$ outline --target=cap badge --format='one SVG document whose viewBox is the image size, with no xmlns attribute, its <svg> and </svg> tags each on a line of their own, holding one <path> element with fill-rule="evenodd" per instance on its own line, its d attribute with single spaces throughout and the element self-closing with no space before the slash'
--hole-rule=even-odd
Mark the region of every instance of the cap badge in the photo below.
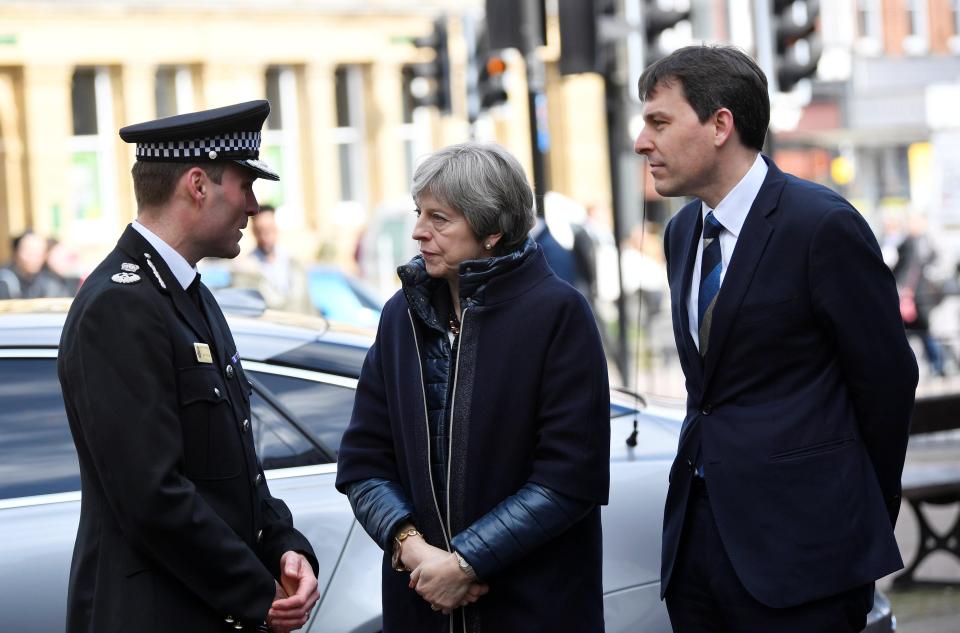
<svg viewBox="0 0 960 633">
<path fill-rule="evenodd" d="M 121 272 L 113 275 L 111 279 L 114 283 L 123 284 L 131 284 L 139 282 L 142 278 L 140 276 L 134 273 L 130 272 Z"/>
</svg>

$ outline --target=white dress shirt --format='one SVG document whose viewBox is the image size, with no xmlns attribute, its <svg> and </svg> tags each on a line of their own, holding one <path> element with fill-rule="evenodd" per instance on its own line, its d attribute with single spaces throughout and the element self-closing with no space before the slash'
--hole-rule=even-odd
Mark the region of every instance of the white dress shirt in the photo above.
<svg viewBox="0 0 960 633">
<path fill-rule="evenodd" d="M 758 154 L 753 165 L 737 184 L 719 203 L 715 209 L 711 209 L 705 202 L 701 202 L 702 224 L 709 212 L 713 211 L 715 218 L 725 227 L 719 236 L 721 252 L 721 293 L 723 280 L 733 255 L 740 232 L 752 205 L 764 181 L 768 168 L 762 157 Z M 699 330 L 698 303 L 703 243 L 702 230 L 698 245 L 692 275 L 691 289 L 687 304 L 689 331 L 695 345 L 699 350 Z"/>
<path fill-rule="evenodd" d="M 130 226 L 142 235 L 158 253 L 184 290 L 192 283 L 197 273 L 196 267 L 189 264 L 185 258 L 153 232 L 135 219 Z"/>
</svg>

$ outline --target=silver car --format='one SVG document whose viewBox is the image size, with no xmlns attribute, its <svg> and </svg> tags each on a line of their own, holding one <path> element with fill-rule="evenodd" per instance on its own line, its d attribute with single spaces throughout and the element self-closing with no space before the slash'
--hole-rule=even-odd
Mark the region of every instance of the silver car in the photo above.
<svg viewBox="0 0 960 633">
<path fill-rule="evenodd" d="M 320 633 L 375 633 L 381 630 L 380 578 L 382 553 L 356 522 L 346 498 L 334 489 L 337 447 L 350 416 L 357 378 L 371 335 L 367 332 L 331 327 L 324 321 L 267 312 L 259 316 L 228 316 L 247 373 L 254 385 L 252 405 L 256 445 L 274 495 L 288 503 L 298 528 L 311 540 L 320 563 L 320 602 L 305 630 Z M 67 580 L 79 513 L 79 467 L 64 411 L 56 370 L 57 346 L 69 300 L 0 301 L 0 620 L 2 629 L 22 633 L 54 633 L 64 629 Z M 603 583 L 607 632 L 669 632 L 670 626 L 659 593 L 659 559 L 662 513 L 669 469 L 675 450 L 683 411 L 644 403 L 639 397 L 614 391 L 611 395 L 611 488 L 609 505 L 603 509 Z M 877 633 L 893 630 L 889 604 L 879 593 L 867 630 Z"/>
</svg>

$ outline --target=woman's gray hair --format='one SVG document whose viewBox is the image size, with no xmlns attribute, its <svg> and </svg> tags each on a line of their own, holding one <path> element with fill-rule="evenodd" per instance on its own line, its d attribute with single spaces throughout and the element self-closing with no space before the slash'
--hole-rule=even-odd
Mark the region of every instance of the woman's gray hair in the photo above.
<svg viewBox="0 0 960 633">
<path fill-rule="evenodd" d="M 464 214 L 468 224 L 479 239 L 495 233 L 503 233 L 494 251 L 493 255 L 502 255 L 518 249 L 525 241 L 535 222 L 533 191 L 518 160 L 498 144 L 467 142 L 446 147 L 426 157 L 415 170 L 412 186 L 412 197 L 419 206 L 422 195 L 429 195 L 439 203 L 451 207 Z"/>
</svg>

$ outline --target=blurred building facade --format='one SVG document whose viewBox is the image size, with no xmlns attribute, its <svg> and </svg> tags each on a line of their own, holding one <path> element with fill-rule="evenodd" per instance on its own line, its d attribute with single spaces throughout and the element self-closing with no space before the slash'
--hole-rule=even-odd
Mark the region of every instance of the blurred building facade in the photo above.
<svg viewBox="0 0 960 633">
<path fill-rule="evenodd" d="M 960 121 L 955 104 L 960 102 L 960 0 L 837 0 L 829 2 L 800 2 L 794 4 L 816 6 L 819 13 L 817 31 L 823 50 L 814 80 L 802 82 L 788 94 L 773 94 L 772 153 L 783 169 L 841 191 L 879 229 L 881 215 L 890 210 L 927 215 L 931 227 L 941 232 L 954 260 L 960 258 L 960 142 Z M 689 23 L 674 34 L 675 46 L 702 41 L 734 43 L 757 55 L 759 38 L 772 36 L 761 32 L 755 18 L 758 7 L 773 4 L 756 0 L 726 0 L 722 2 L 684 0 L 666 3 L 691 10 Z M 676 209 L 678 201 L 659 199 L 641 164 L 638 182 L 644 182 L 649 217 L 663 221 Z"/>
<path fill-rule="evenodd" d="M 273 109 L 264 130 L 261 158 L 281 173 L 280 183 L 256 182 L 259 200 L 276 205 L 284 243 L 306 261 L 320 258 L 351 265 L 357 237 L 381 205 L 410 207 L 409 184 L 416 159 L 436 148 L 473 137 L 500 142 L 516 153 L 531 174 L 527 100 L 522 55 L 509 58 L 507 103 L 486 113 L 472 126 L 467 120 L 466 87 L 469 32 L 483 16 L 482 0 L 351 0 L 205 0 L 153 2 L 144 0 L 0 1 L 0 261 L 9 255 L 9 237 L 29 228 L 57 238 L 80 252 L 82 265 L 90 265 L 111 247 L 125 224 L 135 217 L 136 207 L 129 176 L 135 149 L 119 140 L 117 129 L 134 122 L 258 98 L 269 98 Z M 549 187 L 581 200 L 606 202 L 610 194 L 605 139 L 602 80 L 589 75 L 561 79 L 555 67 L 560 50 L 556 38 L 540 52 L 547 62 L 550 138 L 562 151 L 550 156 Z M 404 65 L 427 60 L 411 40 L 429 33 L 438 14 L 447 20 L 451 66 L 451 113 L 412 107 Z"/>
<path fill-rule="evenodd" d="M 778 134 L 778 149 L 788 169 L 833 187 L 848 197 L 879 231 L 885 214 L 923 215 L 941 239 L 945 264 L 960 259 L 960 117 L 955 106 L 960 98 L 960 0 L 839 0 L 821 4 L 821 30 L 824 47 L 817 78 L 810 90 L 810 99 L 795 129 Z"/>
<path fill-rule="evenodd" d="M 403 219 L 378 220 L 384 207 L 400 218 L 409 204 L 409 181 L 417 158 L 440 146 L 472 138 L 500 141 L 520 158 L 531 175 L 531 141 L 524 57 L 518 52 L 507 53 L 506 102 L 470 121 L 467 93 L 473 37 L 484 18 L 485 0 L 192 0 L 0 0 L 0 261 L 9 255 L 9 237 L 31 228 L 81 251 L 81 266 L 95 262 L 137 212 L 128 175 L 134 149 L 120 141 L 116 129 L 133 122 L 255 98 L 269 98 L 274 107 L 264 133 L 263 158 L 283 175 L 280 184 L 257 181 L 258 198 L 277 206 L 282 240 L 303 261 L 322 259 L 352 266 L 359 236 L 367 225 L 394 227 L 361 243 L 368 248 L 413 248 Z M 954 104 L 960 101 L 960 0 L 840 0 L 817 3 L 823 50 L 816 78 L 774 98 L 773 154 L 787 170 L 840 190 L 877 226 L 885 209 L 902 207 L 927 215 L 931 229 L 946 238 L 954 260 L 959 257 L 960 213 L 960 123 Z M 546 180 L 548 187 L 584 204 L 608 205 L 612 200 L 603 77 L 592 73 L 561 77 L 556 2 L 547 1 L 547 45 L 538 50 L 545 64 L 549 151 Z M 730 42 L 757 55 L 765 33 L 756 13 L 771 0 L 617 0 L 618 11 L 648 7 L 689 12 L 689 17 L 658 37 L 663 51 L 696 42 Z M 449 37 L 451 112 L 413 105 L 406 65 L 429 60 L 412 39 L 430 34 L 437 16 L 445 16 Z M 642 199 L 647 219 L 663 222 L 683 201 L 657 197 L 642 161 L 633 156 L 626 137 L 615 169 L 623 185 L 618 194 L 625 232 L 640 222 Z M 621 66 L 627 93 L 635 91 L 637 67 Z M 629 137 L 638 133 L 640 103 L 631 102 Z"/>
</svg>

